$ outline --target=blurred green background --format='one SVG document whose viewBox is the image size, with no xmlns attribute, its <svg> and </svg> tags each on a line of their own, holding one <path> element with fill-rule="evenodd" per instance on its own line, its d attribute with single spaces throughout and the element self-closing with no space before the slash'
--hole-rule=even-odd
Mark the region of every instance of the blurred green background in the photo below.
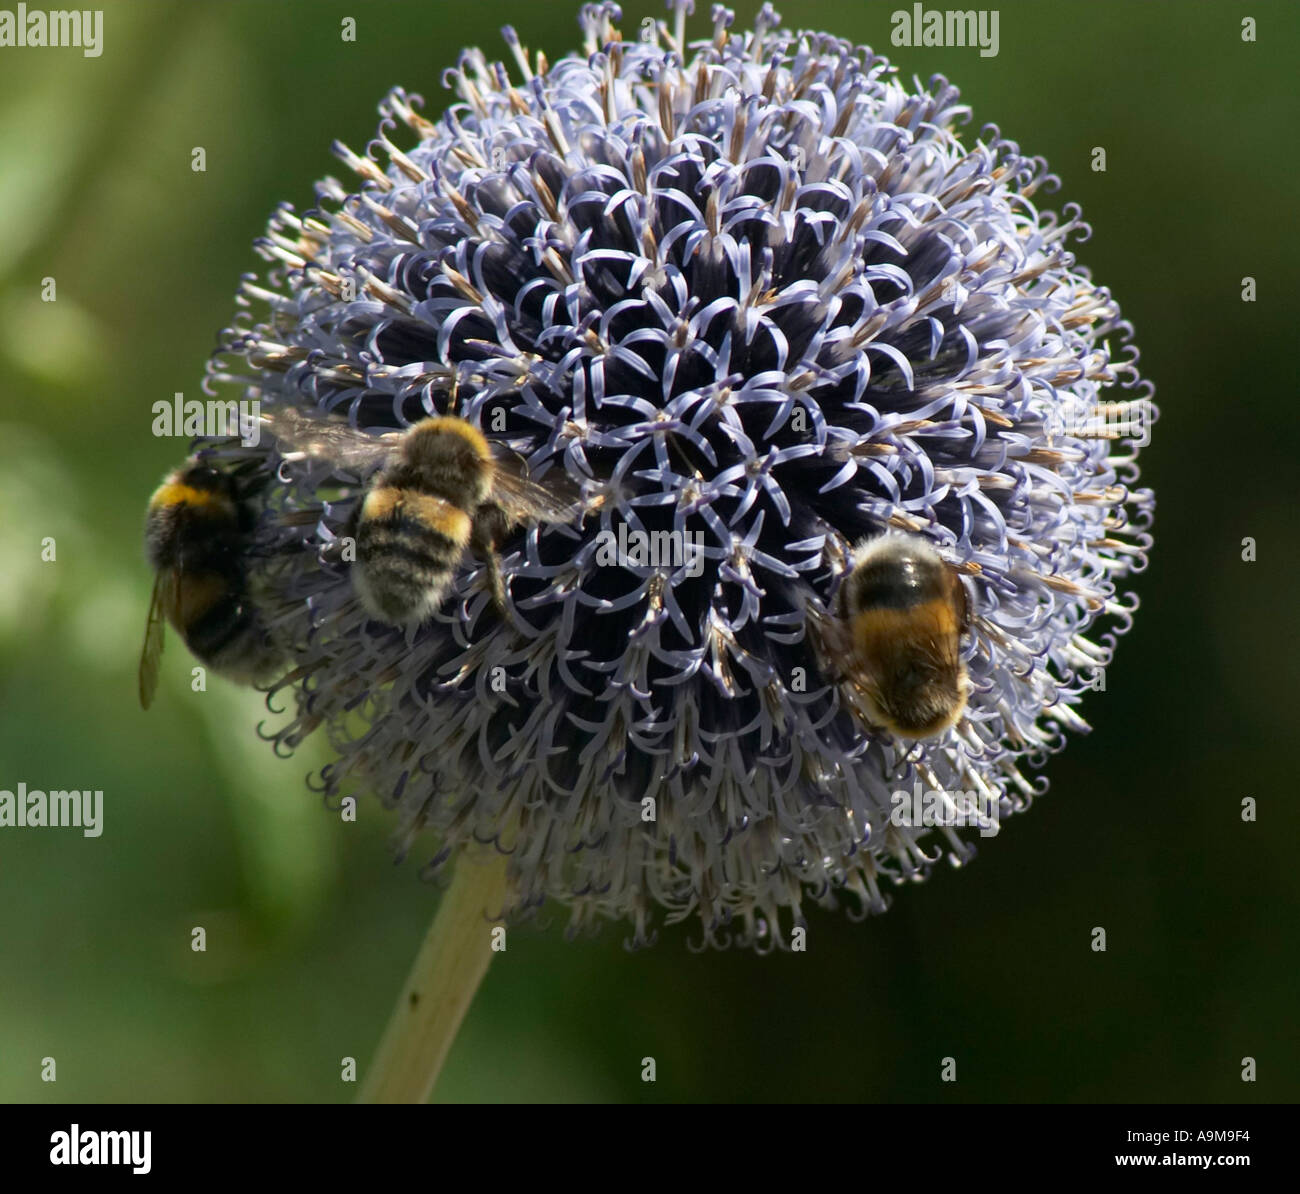
<svg viewBox="0 0 1300 1194">
<path fill-rule="evenodd" d="M 1095 231 L 1077 252 L 1132 319 L 1164 415 L 1142 463 L 1159 500 L 1152 568 L 1137 582 L 1144 608 L 1087 714 L 1096 729 L 1050 763 L 1051 793 L 984 846 L 974 866 L 898 892 L 891 912 L 861 925 L 814 910 L 806 955 L 692 954 L 681 926 L 645 953 L 625 953 L 621 926 L 569 945 L 555 924 L 512 932 L 465 1024 L 436 1095 L 441 1100 L 1279 1101 L 1300 1095 L 1300 1033 L 1296 1033 L 1300 799 L 1284 747 L 1294 731 L 1296 432 L 1296 62 L 1300 23 L 1294 3 L 1000 3 L 1000 52 L 890 47 L 889 3 L 801 0 L 786 21 L 877 46 L 909 76 L 944 72 L 984 120 L 1050 161 Z M 359 825 L 342 825 L 302 783 L 321 755 L 277 761 L 255 735 L 261 700 L 215 681 L 203 696 L 188 691 L 189 658 L 172 635 L 158 703 L 146 716 L 136 705 L 135 671 L 150 585 L 139 542 L 144 500 L 185 446 L 148 435 L 150 403 L 197 387 L 241 272 L 266 269 L 249 247 L 276 201 L 311 206 L 313 179 L 339 171 L 330 139 L 364 147 L 386 88 L 401 83 L 442 109 L 441 73 L 465 42 L 504 55 L 496 30 L 507 22 L 554 59 L 577 44 L 576 3 L 108 3 L 102 57 L 65 50 L 0 51 L 0 786 L 103 788 L 106 832 L 0 830 L 0 1099 L 12 1101 L 341 1101 L 340 1057 L 368 1059 L 436 901 L 411 864 L 391 865 L 386 814 L 364 802 Z M 625 3 L 625 34 L 662 7 Z M 190 952 L 192 925 L 207 926 L 208 952 Z M 657 1058 L 658 1083 L 640 1082 L 641 1057 Z M 1257 1058 L 1258 1082 L 1241 1083 L 1240 1058 Z M 958 1082 L 939 1081 L 942 1057 L 958 1059 Z M 339 40 L 342 17 L 358 18 L 357 43 Z M 1093 925 L 1108 929 L 1108 953 L 1089 948 Z M 57 1058 L 57 1084 L 39 1081 L 44 1056 Z M 207 173 L 190 171 L 191 147 L 206 147 Z M 1245 12 L 1258 20 L 1257 43 L 1240 40 Z M 1107 173 L 1089 169 L 1093 146 L 1107 148 Z M 1242 537 L 1258 540 L 1258 562 L 1241 562 Z M 42 537 L 57 538 L 57 562 L 40 561 Z M 44 277 L 57 279 L 57 303 L 39 301 Z M 1245 796 L 1258 800 L 1258 823 L 1241 822 Z M 1241 301 L 1245 275 L 1257 278 L 1258 302 Z"/>
</svg>

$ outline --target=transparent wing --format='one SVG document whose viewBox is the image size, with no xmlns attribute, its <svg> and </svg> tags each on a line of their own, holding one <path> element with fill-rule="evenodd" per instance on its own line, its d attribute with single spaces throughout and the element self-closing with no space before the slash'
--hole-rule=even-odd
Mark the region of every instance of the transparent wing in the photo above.
<svg viewBox="0 0 1300 1194">
<path fill-rule="evenodd" d="M 158 573 L 154 584 L 138 671 L 140 704 L 144 710 L 150 707 L 157 689 L 160 657 L 163 649 L 166 612 L 171 607 L 174 596 L 174 574 L 169 568 Z"/>
<path fill-rule="evenodd" d="M 349 470 L 365 470 L 386 461 L 400 442 L 404 432 L 397 431 L 375 434 L 354 429 L 345 419 L 322 415 L 310 415 L 289 408 L 260 416 L 263 427 L 272 437 L 286 459 L 307 458 L 329 461 Z"/>
<path fill-rule="evenodd" d="M 586 510 L 579 490 L 561 470 L 555 470 L 555 479 L 548 478 L 543 484 L 534 482 L 504 464 L 495 471 L 490 501 L 499 506 L 512 524 L 527 522 L 572 522 Z"/>
</svg>

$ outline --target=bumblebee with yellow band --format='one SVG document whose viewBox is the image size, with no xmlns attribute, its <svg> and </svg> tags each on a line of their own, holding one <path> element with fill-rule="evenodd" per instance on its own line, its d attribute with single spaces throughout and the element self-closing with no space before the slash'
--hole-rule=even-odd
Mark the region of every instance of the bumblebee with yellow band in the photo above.
<svg viewBox="0 0 1300 1194">
<path fill-rule="evenodd" d="M 961 656 L 961 640 L 969 621 L 967 596 L 960 578 L 928 541 L 917 535 L 887 533 L 860 544 L 836 596 L 836 620 L 822 629 L 826 670 L 852 689 L 868 722 L 903 738 L 930 738 L 957 724 L 965 710 L 970 683 Z"/>
<path fill-rule="evenodd" d="M 142 707 L 149 708 L 155 695 L 166 622 L 170 622 L 195 657 L 218 673 L 241 683 L 254 683 L 271 675 L 280 660 L 247 589 L 247 558 L 255 522 L 253 511 L 240 495 L 237 481 L 232 474 L 193 460 L 169 474 L 150 499 L 146 519 L 146 550 L 155 578 L 139 669 L 139 695 Z"/>
<path fill-rule="evenodd" d="M 435 612 L 451 590 L 465 553 L 471 551 L 485 563 L 492 599 L 502 611 L 507 601 L 496 548 L 512 528 L 530 522 L 571 522 L 582 510 L 572 485 L 536 484 L 516 470 L 505 467 L 483 434 L 463 418 L 451 415 L 426 417 L 404 431 L 377 435 L 354 429 L 346 421 L 286 411 L 263 419 L 286 461 L 301 457 L 329 460 L 345 470 L 377 470 L 354 517 L 356 558 L 351 570 L 354 589 L 372 619 L 402 628 L 423 622 Z"/>
<path fill-rule="evenodd" d="M 574 486 L 567 483 L 545 487 L 502 465 L 496 452 L 479 430 L 458 416 L 428 416 L 404 431 L 375 435 L 351 428 L 344 420 L 287 412 L 262 416 L 285 461 L 307 458 L 327 461 L 343 471 L 372 474 L 350 523 L 357 553 L 351 571 L 354 590 L 371 618 L 392 626 L 412 627 L 432 616 L 450 591 L 467 550 L 485 562 L 491 596 L 499 610 L 507 604 L 496 548 L 513 527 L 534 521 L 568 522 L 585 511 Z M 230 473 L 193 461 L 169 475 L 150 500 L 146 524 L 146 550 L 156 578 L 140 665 L 140 699 L 147 709 L 156 690 L 165 621 L 171 623 L 197 658 L 220 674 L 243 684 L 267 680 L 281 661 L 246 585 L 255 516 Z"/>
</svg>

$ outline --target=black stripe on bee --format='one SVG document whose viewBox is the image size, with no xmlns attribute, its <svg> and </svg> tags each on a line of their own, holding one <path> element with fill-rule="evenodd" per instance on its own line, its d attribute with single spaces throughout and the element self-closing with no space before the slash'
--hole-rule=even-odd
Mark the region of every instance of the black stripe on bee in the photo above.
<svg viewBox="0 0 1300 1194">
<path fill-rule="evenodd" d="M 874 609 L 907 610 L 930 601 L 946 599 L 954 582 L 943 564 L 927 555 L 912 550 L 898 555 L 867 561 L 855 569 L 845 581 L 842 596 L 845 609 L 852 612 Z"/>
<path fill-rule="evenodd" d="M 362 563 L 372 566 L 377 562 L 390 557 L 397 557 L 416 565 L 444 567 L 454 565 L 463 554 L 464 546 L 445 534 L 415 519 L 399 515 L 387 517 L 378 525 L 371 521 L 363 521 L 357 531 L 357 555 Z"/>
<path fill-rule="evenodd" d="M 195 655 L 206 662 L 211 663 L 218 659 L 247 635 L 255 632 L 256 622 L 252 609 L 238 592 L 228 592 L 218 598 L 185 628 L 184 635 L 187 644 Z"/>
</svg>

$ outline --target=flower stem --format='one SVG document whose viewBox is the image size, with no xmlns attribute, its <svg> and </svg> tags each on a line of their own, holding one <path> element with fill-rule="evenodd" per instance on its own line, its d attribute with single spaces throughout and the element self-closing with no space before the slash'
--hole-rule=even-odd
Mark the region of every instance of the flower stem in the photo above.
<svg viewBox="0 0 1300 1194">
<path fill-rule="evenodd" d="M 493 850 L 490 855 L 461 853 L 449 889 L 444 893 L 357 1097 L 359 1103 L 423 1103 L 428 1099 L 464 1017 L 491 959 L 491 926 L 486 918 L 499 914 L 505 898 L 507 858 Z"/>
</svg>

